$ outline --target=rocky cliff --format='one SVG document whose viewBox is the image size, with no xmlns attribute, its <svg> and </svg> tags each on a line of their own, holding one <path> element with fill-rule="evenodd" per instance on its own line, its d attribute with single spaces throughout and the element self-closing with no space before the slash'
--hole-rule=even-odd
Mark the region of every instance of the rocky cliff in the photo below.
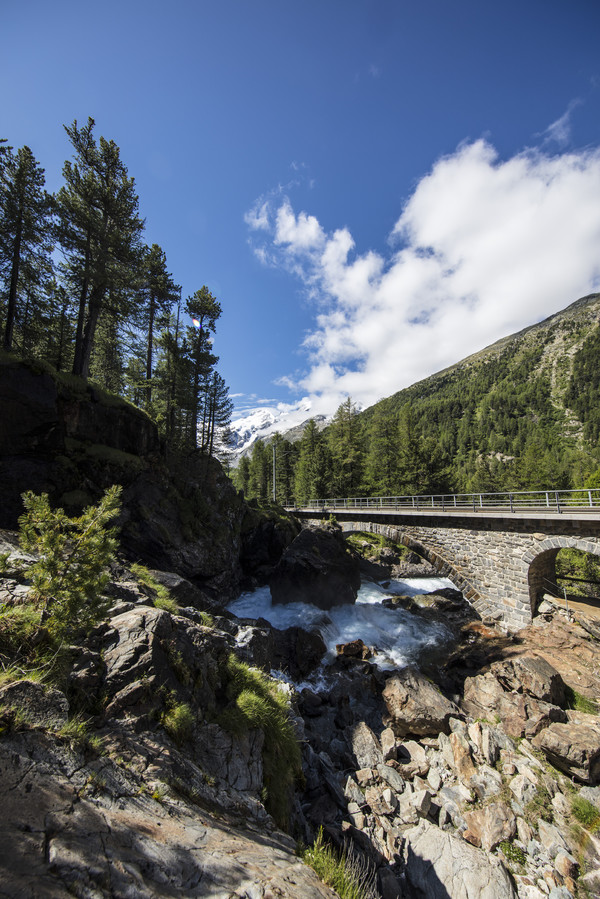
<svg viewBox="0 0 600 899">
<path fill-rule="evenodd" d="M 114 483 L 123 485 L 123 508 L 119 524 L 121 548 L 134 559 L 181 574 L 207 589 L 218 602 L 237 593 L 241 579 L 264 575 L 296 534 L 299 526 L 248 508 L 216 460 L 191 452 L 165 455 L 155 425 L 142 410 L 64 373 L 59 373 L 40 362 L 24 363 L 0 354 L 0 527 L 15 528 L 23 509 L 21 494 L 26 490 L 48 493 L 52 505 L 58 505 L 73 513 L 98 500 L 105 489 Z M 270 543 L 265 556 L 266 532 Z"/>
</svg>

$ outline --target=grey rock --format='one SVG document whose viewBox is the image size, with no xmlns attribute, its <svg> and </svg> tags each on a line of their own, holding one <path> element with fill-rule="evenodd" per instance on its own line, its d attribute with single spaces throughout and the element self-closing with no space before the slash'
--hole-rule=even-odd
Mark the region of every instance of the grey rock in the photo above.
<svg viewBox="0 0 600 899">
<path fill-rule="evenodd" d="M 428 822 L 422 820 L 419 826 L 405 833 L 404 855 L 406 879 L 411 887 L 419 894 L 432 899 L 473 896 L 479 899 L 516 899 L 516 894 L 510 876 L 500 861 L 493 856 L 484 853 L 458 838 Z"/>
<path fill-rule="evenodd" d="M 303 529 L 285 550 L 270 578 L 271 594 L 275 603 L 286 603 L 298 601 L 309 602 L 323 609 L 354 602 L 360 585 L 360 574 L 358 562 L 348 551 L 340 531 L 333 527 L 315 527 L 311 526 Z"/>
<path fill-rule="evenodd" d="M 360 768 L 374 768 L 383 763 L 383 755 L 381 745 L 377 737 L 365 722 L 361 722 L 347 732 L 352 751 Z"/>
<path fill-rule="evenodd" d="M 436 735 L 441 731 L 448 733 L 450 717 L 460 718 L 461 713 L 457 706 L 444 697 L 439 690 L 416 669 L 409 667 L 397 673 L 388 679 L 382 694 L 389 713 L 383 722 L 392 728 L 396 736 L 403 737 L 409 734 L 422 735 Z"/>
<path fill-rule="evenodd" d="M 383 780 L 393 789 L 395 793 L 399 794 L 403 792 L 405 787 L 405 781 L 395 768 L 389 765 L 381 764 L 377 766 L 377 771 L 382 780 Z"/>
<path fill-rule="evenodd" d="M 39 683 L 29 680 L 21 680 L 0 688 L 0 705 L 20 710 L 28 723 L 43 727 L 58 728 L 67 723 L 69 706 L 66 696 L 60 691 L 54 688 L 46 687 Z"/>
</svg>

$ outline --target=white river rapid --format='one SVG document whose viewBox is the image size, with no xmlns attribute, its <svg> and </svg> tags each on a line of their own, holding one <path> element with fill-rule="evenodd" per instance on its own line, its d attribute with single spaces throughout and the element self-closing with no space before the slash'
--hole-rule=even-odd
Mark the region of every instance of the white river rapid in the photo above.
<svg viewBox="0 0 600 899">
<path fill-rule="evenodd" d="M 359 638 L 368 646 L 375 649 L 374 662 L 381 668 L 401 668 L 416 661 L 424 653 L 451 641 L 451 633 L 442 622 L 429 621 L 401 608 L 389 609 L 382 605 L 383 598 L 396 594 L 416 595 L 454 586 L 447 578 L 414 578 L 403 580 L 391 580 L 385 587 L 373 582 L 363 582 L 355 604 L 347 604 L 325 611 L 308 603 L 273 604 L 269 587 L 262 587 L 253 592 L 244 593 L 228 606 L 228 610 L 240 618 L 264 618 L 274 627 L 282 629 L 297 625 L 307 630 L 318 629 L 327 645 L 329 659 L 335 656 L 336 644 L 346 643 Z"/>
</svg>

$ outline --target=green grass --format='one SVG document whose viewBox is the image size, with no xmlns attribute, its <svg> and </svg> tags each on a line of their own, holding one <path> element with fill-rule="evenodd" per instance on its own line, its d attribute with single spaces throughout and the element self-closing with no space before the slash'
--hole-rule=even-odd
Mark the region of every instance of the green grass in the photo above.
<svg viewBox="0 0 600 899">
<path fill-rule="evenodd" d="M 521 866 L 525 866 L 527 861 L 527 856 L 525 852 L 511 841 L 505 840 L 499 844 L 499 847 L 508 861 Z"/>
<path fill-rule="evenodd" d="M 568 708 L 580 711 L 588 714 L 597 715 L 600 713 L 596 702 L 584 696 L 569 686 L 565 686 L 565 695 Z"/>
<path fill-rule="evenodd" d="M 219 724 L 234 735 L 241 735 L 256 727 L 264 732 L 263 767 L 265 794 L 265 805 L 276 821 L 283 828 L 287 827 L 289 816 L 289 795 L 292 785 L 301 773 L 301 758 L 299 746 L 290 716 L 287 697 L 278 685 L 259 670 L 250 667 L 231 654 L 227 662 L 224 677 L 229 705 L 219 717 Z"/>
<path fill-rule="evenodd" d="M 194 715 L 189 705 L 185 703 L 177 703 L 163 713 L 161 720 L 163 726 L 178 746 L 180 746 L 185 742 L 191 738 L 195 722 Z"/>
<path fill-rule="evenodd" d="M 32 650 L 34 642 L 40 627 L 40 608 L 31 602 L 22 605 L 6 607 L 0 610 L 0 654 L 28 656 Z"/>
<path fill-rule="evenodd" d="M 177 615 L 179 607 L 177 603 L 171 596 L 169 590 L 156 579 L 145 566 L 136 563 L 131 565 L 131 570 L 138 582 L 151 590 L 154 594 L 153 601 L 154 606 L 158 608 Z"/>
<path fill-rule="evenodd" d="M 571 810 L 574 817 L 589 831 L 594 832 L 597 830 L 600 823 L 600 811 L 593 803 L 579 795 L 574 795 L 571 800 Z"/>
<path fill-rule="evenodd" d="M 324 841 L 322 827 L 313 846 L 303 850 L 300 854 L 304 862 L 313 868 L 323 883 L 333 888 L 341 899 L 376 899 L 379 895 L 375 886 L 375 874 L 356 857 L 351 850 L 345 852 L 340 856 L 328 845 Z"/>
</svg>

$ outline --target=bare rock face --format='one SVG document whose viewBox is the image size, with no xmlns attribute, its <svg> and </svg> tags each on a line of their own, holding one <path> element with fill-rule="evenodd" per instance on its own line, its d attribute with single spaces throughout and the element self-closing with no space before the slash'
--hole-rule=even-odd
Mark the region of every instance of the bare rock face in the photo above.
<svg viewBox="0 0 600 899">
<path fill-rule="evenodd" d="M 437 687 L 428 680 L 421 672 L 414 668 L 406 668 L 388 679 L 382 694 L 388 710 L 388 715 L 383 722 L 390 726 L 396 735 L 402 737 L 409 734 L 420 735 L 437 735 L 440 731 L 449 733 L 449 721 L 451 717 L 462 718 L 461 712 L 456 705 L 444 697 Z"/>
<path fill-rule="evenodd" d="M 355 602 L 360 583 L 360 574 L 358 562 L 347 550 L 340 532 L 334 527 L 317 528 L 312 526 L 302 530 L 283 554 L 270 579 L 271 594 L 275 603 L 309 602 L 323 609 Z"/>
<path fill-rule="evenodd" d="M 429 899 L 443 899 L 472 896 L 481 899 L 516 899 L 517 895 L 507 871 L 498 859 L 490 855 L 485 855 L 475 847 L 426 821 L 422 820 L 418 826 L 405 832 L 404 858 L 406 878 L 417 896 L 425 896 Z"/>
<path fill-rule="evenodd" d="M 597 717 L 580 713 L 576 717 L 580 720 L 552 724 L 541 732 L 533 741 L 534 745 L 543 751 L 551 764 L 585 784 L 594 785 L 600 783 L 600 727 Z"/>
<path fill-rule="evenodd" d="M 27 719 L 30 724 L 47 727 L 59 727 L 67 722 L 69 706 L 65 694 L 58 690 L 30 680 L 22 680 L 8 685 L 0 689 L 0 706 L 25 710 Z"/>
</svg>

